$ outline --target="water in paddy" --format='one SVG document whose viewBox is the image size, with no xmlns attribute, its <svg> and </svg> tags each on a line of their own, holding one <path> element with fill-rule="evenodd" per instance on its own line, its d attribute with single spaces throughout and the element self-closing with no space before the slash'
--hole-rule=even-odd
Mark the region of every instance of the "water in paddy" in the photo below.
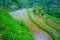
<svg viewBox="0 0 60 40">
<path fill-rule="evenodd" d="M 17 10 L 18 11 L 10 12 L 10 15 L 12 15 L 14 18 L 16 18 L 16 19 L 21 20 L 21 19 L 24 20 L 29 27 L 32 34 L 35 39 L 35 40 L 52 40 L 51 37 L 45 32 L 39 28 L 36 25 L 30 21 L 27 14 L 27 10 L 26 9 L 23 9 L 23 10 Z M 39 21 L 39 23 L 42 23 L 43 26 L 45 26 L 50 29 L 46 24 L 44 24 L 44 22 L 42 22 L 42 20 L 39 19 L 39 17 L 35 15 L 31 12 L 32 15 L 34 19 L 35 18 L 36 20 Z M 56 31 L 54 31 L 54 29 L 52 29 L 56 36 L 57 35 L 57 32 Z M 31 11 L 31 10 L 30 10 Z"/>
<path fill-rule="evenodd" d="M 58 24 L 54 22 L 50 19 L 48 19 L 48 22 L 51 24 L 56 26 L 60 28 L 60 24 Z"/>
</svg>

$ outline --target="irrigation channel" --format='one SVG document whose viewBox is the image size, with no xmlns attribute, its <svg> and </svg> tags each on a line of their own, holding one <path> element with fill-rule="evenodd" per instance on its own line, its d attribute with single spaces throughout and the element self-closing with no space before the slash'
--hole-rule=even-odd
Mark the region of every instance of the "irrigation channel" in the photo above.
<svg viewBox="0 0 60 40">
<path fill-rule="evenodd" d="M 39 28 L 32 22 L 31 21 L 28 17 L 27 10 L 28 9 L 21 9 L 23 10 L 12 11 L 14 12 L 10 12 L 9 11 L 10 15 L 19 20 L 24 20 L 29 27 L 30 29 L 30 31 L 35 39 L 36 40 L 52 40 L 52 38 L 44 31 Z M 51 30 L 54 34 L 54 35 L 58 36 L 59 35 L 56 30 L 50 27 L 46 24 L 44 23 L 41 17 L 37 16 L 37 15 L 32 13 L 31 8 L 30 10 L 31 16 L 42 25 L 47 28 Z M 59 24 L 57 24 L 54 22 L 50 20 L 49 19 L 49 23 L 52 23 L 53 25 L 60 26 Z"/>
</svg>

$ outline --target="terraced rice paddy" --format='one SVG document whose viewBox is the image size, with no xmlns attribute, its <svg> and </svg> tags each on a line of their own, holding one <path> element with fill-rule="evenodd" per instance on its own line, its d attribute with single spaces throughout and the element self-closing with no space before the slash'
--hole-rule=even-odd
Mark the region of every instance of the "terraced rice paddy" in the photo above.
<svg viewBox="0 0 60 40">
<path fill-rule="evenodd" d="M 20 19 L 24 20 L 29 27 L 32 34 L 35 39 L 36 40 L 52 40 L 50 36 L 45 32 L 39 28 L 32 22 L 30 21 L 27 14 L 27 10 L 25 9 L 21 10 L 19 10 L 15 12 L 11 12 L 10 14 L 15 18 L 19 20 L 22 20 Z M 42 18 L 41 18 L 35 14 L 34 15 L 31 11 L 31 16 L 42 25 L 47 28 L 51 30 L 54 34 L 54 35 L 59 36 L 59 35 L 56 30 L 50 27 L 46 24 L 43 22 Z M 51 24 L 55 24 L 54 22 Z M 59 26 L 59 24 L 56 24 L 57 25 Z M 49 20 L 49 22 L 50 22 L 50 21 Z"/>
<path fill-rule="evenodd" d="M 0 0 L 0 40 L 60 40 L 60 0 Z"/>
</svg>

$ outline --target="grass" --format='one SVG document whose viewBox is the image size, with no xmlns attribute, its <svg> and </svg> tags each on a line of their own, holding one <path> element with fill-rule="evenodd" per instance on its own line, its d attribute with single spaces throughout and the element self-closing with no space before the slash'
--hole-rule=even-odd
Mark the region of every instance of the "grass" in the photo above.
<svg viewBox="0 0 60 40">
<path fill-rule="evenodd" d="M 53 17 L 49 15 L 50 19 L 51 19 L 55 22 L 59 24 L 60 24 L 60 18 Z"/>
<path fill-rule="evenodd" d="M 1 35 L 0 36 L 2 40 L 34 40 L 34 39 L 31 33 L 30 32 L 29 28 L 28 27 L 25 22 L 20 20 L 20 21 L 17 20 L 10 15 L 9 15 L 7 11 L 0 9 L 0 33 Z"/>
</svg>

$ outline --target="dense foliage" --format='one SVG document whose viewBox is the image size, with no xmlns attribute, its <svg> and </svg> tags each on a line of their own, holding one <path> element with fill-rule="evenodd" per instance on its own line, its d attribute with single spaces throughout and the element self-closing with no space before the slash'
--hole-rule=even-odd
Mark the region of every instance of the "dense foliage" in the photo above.
<svg viewBox="0 0 60 40">
<path fill-rule="evenodd" d="M 14 18 L 11 16 L 5 11 L 0 9 L 0 38 L 3 40 L 34 40 L 27 25 L 26 25 L 24 21 L 19 21 Z"/>
<path fill-rule="evenodd" d="M 49 7 L 50 5 L 55 6 L 55 5 L 60 7 L 60 0 L 0 0 L 0 8 L 2 8 L 9 11 L 14 10 L 15 10 L 28 7 L 28 8 L 33 7 L 34 7 L 34 5 L 44 6 L 42 7 L 47 6 Z"/>
<path fill-rule="evenodd" d="M 55 17 L 60 18 L 60 11 L 59 6 L 54 6 L 44 7 L 46 6 L 42 7 L 43 6 L 37 6 L 37 5 L 33 7 L 33 12 L 38 15 L 41 16 L 45 14 L 51 15 L 51 16 Z"/>
</svg>

